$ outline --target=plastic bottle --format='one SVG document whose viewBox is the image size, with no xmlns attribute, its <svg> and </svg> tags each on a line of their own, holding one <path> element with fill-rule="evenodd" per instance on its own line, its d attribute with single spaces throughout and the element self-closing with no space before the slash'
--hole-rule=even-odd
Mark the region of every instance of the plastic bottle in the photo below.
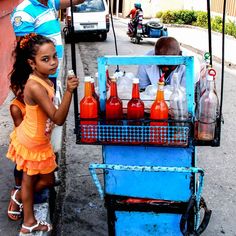
<svg viewBox="0 0 236 236">
<path fill-rule="evenodd" d="M 144 118 L 144 104 L 142 100 L 140 99 L 139 84 L 139 79 L 135 78 L 133 80 L 132 93 L 132 97 L 130 101 L 128 102 L 127 109 L 127 118 L 131 120 L 140 120 Z M 142 123 L 140 122 L 130 122 L 130 124 L 140 125 Z"/>
<path fill-rule="evenodd" d="M 122 102 L 117 93 L 117 86 L 116 79 L 115 77 L 111 77 L 110 90 L 110 97 L 107 99 L 106 104 L 106 120 L 109 121 L 109 125 L 110 124 L 121 124 L 121 121 L 123 118 Z M 114 122 L 110 122 L 112 120 Z"/>
<path fill-rule="evenodd" d="M 187 101 L 186 93 L 184 93 L 180 86 L 178 75 L 177 73 L 174 73 L 172 79 L 173 87 L 173 91 L 170 97 L 170 101 L 169 112 L 171 119 L 175 120 L 179 120 L 182 121 L 187 120 L 188 116 Z M 182 126 L 185 124 L 181 123 L 175 123 L 176 126 Z"/>
<path fill-rule="evenodd" d="M 168 110 L 169 112 L 168 106 L 164 99 L 164 73 L 159 80 L 158 84 L 158 88 L 156 96 L 156 100 L 154 102 L 151 107 L 150 114 L 150 119 L 153 120 L 167 120 L 168 118 Z M 151 121 L 149 126 L 161 126 L 159 127 L 154 127 L 150 128 L 150 143 L 161 144 L 165 143 L 168 139 L 167 134 L 168 136 L 168 122 L 163 121 L 157 122 L 159 121 Z"/>
<path fill-rule="evenodd" d="M 81 127 L 81 142 L 90 143 L 96 142 L 97 138 L 97 129 L 96 125 L 99 123 L 97 122 L 98 116 L 98 105 L 96 100 L 93 96 L 92 94 L 91 77 L 85 77 L 84 81 L 85 83 L 84 96 L 80 102 L 80 113 L 81 123 L 80 121 Z"/>
<path fill-rule="evenodd" d="M 216 122 L 218 105 L 219 103 L 218 98 L 215 92 L 214 76 L 210 73 L 208 73 L 207 80 L 207 85 L 206 90 L 200 98 L 199 104 L 198 121 L 198 138 L 199 140 L 210 141 L 214 139 L 215 134 Z"/>
</svg>

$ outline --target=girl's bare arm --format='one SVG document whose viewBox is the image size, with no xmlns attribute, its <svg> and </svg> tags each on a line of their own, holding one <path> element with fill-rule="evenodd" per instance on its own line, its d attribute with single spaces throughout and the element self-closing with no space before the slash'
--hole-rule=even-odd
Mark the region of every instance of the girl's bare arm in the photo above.
<svg viewBox="0 0 236 236">
<path fill-rule="evenodd" d="M 28 102 L 36 104 L 40 106 L 47 115 L 55 124 L 59 125 L 63 125 L 66 119 L 69 109 L 72 97 L 73 91 L 78 85 L 78 79 L 75 77 L 71 78 L 69 78 L 67 82 L 67 88 L 65 92 L 61 103 L 58 109 L 56 109 L 53 103 L 54 102 L 50 100 L 46 90 L 44 87 L 37 83 L 31 83 L 30 86 L 26 86 L 25 89 L 25 102 L 27 103 L 26 97 L 27 98 L 28 96 L 29 100 Z"/>
</svg>

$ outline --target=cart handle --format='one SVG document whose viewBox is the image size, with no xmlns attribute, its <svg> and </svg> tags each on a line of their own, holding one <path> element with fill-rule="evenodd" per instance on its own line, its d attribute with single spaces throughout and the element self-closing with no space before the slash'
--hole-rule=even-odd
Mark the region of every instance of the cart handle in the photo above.
<svg viewBox="0 0 236 236">
<path fill-rule="evenodd" d="M 96 173 L 96 169 L 110 170 L 123 171 L 129 171 L 150 172 L 168 172 L 189 173 L 198 173 L 200 174 L 199 179 L 199 183 L 196 195 L 196 199 L 199 203 L 202 190 L 204 179 L 203 180 L 204 174 L 204 170 L 200 168 L 194 167 L 173 167 L 153 166 L 131 166 L 127 165 L 111 164 L 103 164 L 91 163 L 89 166 L 89 170 L 92 177 L 94 183 L 98 190 L 101 200 L 105 199 L 104 198 L 104 190 L 103 190 L 100 182 Z"/>
</svg>

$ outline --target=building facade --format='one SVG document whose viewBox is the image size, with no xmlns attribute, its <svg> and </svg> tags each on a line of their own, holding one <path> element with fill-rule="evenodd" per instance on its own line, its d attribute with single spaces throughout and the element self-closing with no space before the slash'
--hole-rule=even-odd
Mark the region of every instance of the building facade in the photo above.
<svg viewBox="0 0 236 236">
<path fill-rule="evenodd" d="M 15 35 L 10 20 L 10 15 L 15 6 L 21 2 L 23 0 L 1 0 L 0 3 L 0 23 L 1 27 L 0 34 L 0 72 L 1 70 L 0 77 L 0 105 L 1 105 L 7 96 L 9 91 L 9 82 L 8 75 L 11 70 L 13 61 L 12 56 L 12 52 L 15 46 Z"/>
<path fill-rule="evenodd" d="M 141 3 L 144 14 L 144 18 L 154 18 L 157 12 L 161 11 L 174 10 L 192 10 L 207 11 L 207 0 L 106 0 L 112 5 L 111 8 L 114 15 L 122 17 L 125 17 L 133 7 L 135 2 Z M 227 4 L 226 8 L 227 16 L 231 17 L 235 20 L 236 14 L 236 0 L 227 0 Z M 223 10 L 223 0 L 210 0 L 211 9 L 212 13 L 221 14 Z"/>
</svg>

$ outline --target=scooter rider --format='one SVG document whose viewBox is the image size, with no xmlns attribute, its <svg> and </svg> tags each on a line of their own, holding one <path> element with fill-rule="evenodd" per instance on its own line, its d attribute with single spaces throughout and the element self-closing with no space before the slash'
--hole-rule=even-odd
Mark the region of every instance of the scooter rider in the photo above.
<svg viewBox="0 0 236 236">
<path fill-rule="evenodd" d="M 136 10 L 135 14 L 134 16 L 128 24 L 128 30 L 127 34 L 131 37 L 135 36 L 136 35 L 138 31 L 142 31 L 142 25 L 143 15 L 143 11 L 141 7 L 141 4 L 139 3 L 135 3 L 134 6 Z"/>
</svg>

